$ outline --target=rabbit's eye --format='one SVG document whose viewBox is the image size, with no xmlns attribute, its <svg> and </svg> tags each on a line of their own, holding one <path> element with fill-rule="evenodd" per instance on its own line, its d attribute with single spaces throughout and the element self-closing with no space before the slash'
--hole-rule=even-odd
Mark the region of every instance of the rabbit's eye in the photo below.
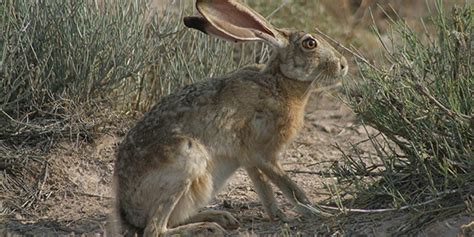
<svg viewBox="0 0 474 237">
<path fill-rule="evenodd" d="M 313 49 L 317 47 L 317 42 L 316 40 L 312 38 L 308 38 L 308 39 L 303 40 L 302 45 L 305 49 Z"/>
</svg>

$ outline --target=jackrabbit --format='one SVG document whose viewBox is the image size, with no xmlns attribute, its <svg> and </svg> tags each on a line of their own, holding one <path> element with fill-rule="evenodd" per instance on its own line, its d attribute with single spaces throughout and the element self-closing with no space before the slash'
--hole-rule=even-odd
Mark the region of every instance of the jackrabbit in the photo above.
<svg viewBox="0 0 474 237">
<path fill-rule="evenodd" d="M 303 191 L 290 179 L 279 164 L 277 157 L 298 133 L 303 125 L 304 111 L 312 86 L 332 84 L 337 78 L 347 74 L 347 61 L 324 40 L 320 36 L 299 31 L 291 31 L 275 28 L 260 15 L 236 0 L 197 0 L 196 7 L 202 16 L 184 17 L 185 26 L 234 42 L 262 41 L 273 47 L 273 54 L 264 67 L 258 66 L 246 67 L 231 74 L 187 86 L 177 92 L 163 98 L 130 131 L 118 149 L 115 168 L 117 211 L 124 226 L 146 236 L 179 234 L 183 236 L 224 234 L 226 229 L 238 229 L 239 223 L 230 213 L 223 211 L 197 211 L 210 201 L 224 186 L 231 175 L 240 167 L 246 170 L 263 204 L 264 209 L 271 219 L 286 218 L 277 205 L 270 182 L 276 185 L 302 215 L 309 216 L 315 214 L 308 206 L 310 202 Z"/>
</svg>

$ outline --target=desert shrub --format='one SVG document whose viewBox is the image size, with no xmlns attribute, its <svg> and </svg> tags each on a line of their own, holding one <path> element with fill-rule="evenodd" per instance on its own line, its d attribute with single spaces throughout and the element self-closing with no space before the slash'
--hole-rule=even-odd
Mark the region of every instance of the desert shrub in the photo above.
<svg viewBox="0 0 474 237">
<path fill-rule="evenodd" d="M 472 24 L 473 10 L 470 4 L 455 8 L 450 15 L 445 12 L 441 1 L 437 1 L 436 9 L 431 20 L 436 30 L 436 35 L 416 33 L 402 21 L 392 21 L 393 27 L 390 41 L 383 41 L 382 44 L 385 49 L 386 67 L 378 68 L 365 62 L 359 62 L 361 80 L 352 81 L 355 85 L 348 86 L 348 101 L 363 123 L 379 130 L 379 135 L 370 135 L 370 142 L 377 152 L 376 154 L 363 154 L 346 152 L 343 162 L 333 168 L 340 177 L 339 182 L 345 190 L 355 186 L 356 204 L 364 208 L 387 208 L 412 210 L 413 218 L 397 229 L 397 234 L 413 232 L 424 225 L 437 219 L 465 211 L 470 212 L 474 210 L 472 202 L 474 193 L 474 139 L 473 94 L 474 90 L 472 37 L 473 33 Z"/>
<path fill-rule="evenodd" d="M 229 44 L 203 35 L 194 31 L 184 30 L 181 19 L 184 14 L 193 13 L 193 4 L 189 1 L 180 1 L 152 16 L 145 0 L 132 1 L 120 0 L 113 1 L 97 6 L 92 1 L 82 0 L 21 1 L 8 0 L 0 2 L 2 10 L 0 44 L 2 51 L 0 63 L 0 140 L 23 142 L 26 138 L 50 136 L 55 134 L 86 135 L 87 131 L 92 125 L 87 120 L 97 109 L 97 104 L 108 102 L 116 110 L 145 110 L 158 99 L 179 87 L 210 75 L 222 74 L 234 68 L 245 59 L 235 60 L 233 47 Z"/>
</svg>

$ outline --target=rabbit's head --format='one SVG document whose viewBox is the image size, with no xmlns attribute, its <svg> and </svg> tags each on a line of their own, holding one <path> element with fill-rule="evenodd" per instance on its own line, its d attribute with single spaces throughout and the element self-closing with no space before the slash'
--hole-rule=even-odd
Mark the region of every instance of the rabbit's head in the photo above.
<svg viewBox="0 0 474 237">
<path fill-rule="evenodd" d="M 185 17 L 184 22 L 187 27 L 197 29 L 207 34 L 213 35 L 223 39 L 235 42 L 256 41 L 263 41 L 274 48 L 274 53 L 268 64 L 271 70 L 276 70 L 288 78 L 301 81 L 314 82 L 318 84 L 326 84 L 334 79 L 347 74 L 348 67 L 346 59 L 341 55 L 328 43 L 320 36 L 299 31 L 282 30 L 273 26 L 260 15 L 248 7 L 235 0 L 197 0 L 196 5 L 197 9 L 202 16 Z"/>
</svg>

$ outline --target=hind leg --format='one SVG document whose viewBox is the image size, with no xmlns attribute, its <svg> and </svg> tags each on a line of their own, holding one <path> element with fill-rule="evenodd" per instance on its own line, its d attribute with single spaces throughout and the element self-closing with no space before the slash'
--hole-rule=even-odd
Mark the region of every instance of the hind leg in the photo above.
<svg viewBox="0 0 474 237">
<path fill-rule="evenodd" d="M 167 232 L 168 221 L 170 216 L 176 205 L 182 197 L 184 193 L 186 193 L 188 188 L 184 187 L 183 190 L 173 193 L 168 193 L 168 199 L 162 200 L 158 203 L 152 207 L 154 209 L 144 231 L 144 236 L 157 236 L 166 232 Z"/>
<path fill-rule="evenodd" d="M 222 227 L 215 223 L 210 222 L 206 222 L 183 225 L 179 225 L 182 223 L 210 200 L 212 195 L 212 179 L 208 171 L 208 163 L 210 158 L 204 147 L 198 142 L 193 139 L 184 137 L 177 137 L 167 150 L 173 150 L 173 153 L 168 153 L 166 158 L 167 164 L 163 162 L 141 180 L 140 185 L 134 193 L 131 203 L 134 208 L 130 208 L 128 212 L 129 216 L 137 213 L 138 218 L 131 224 L 144 227 L 144 236 L 169 236 L 173 235 L 186 236 L 194 236 L 223 235 L 225 232 Z"/>
<path fill-rule="evenodd" d="M 168 222 L 170 216 L 177 206 L 177 205 L 184 197 L 188 192 L 189 188 L 189 184 L 183 191 L 170 195 L 166 201 L 157 206 L 153 215 L 150 219 L 144 231 L 144 236 L 175 236 L 173 235 L 182 236 L 212 236 L 216 235 L 221 236 L 225 235 L 225 230 L 221 226 L 216 223 L 212 222 L 202 222 L 182 225 L 174 228 L 168 228 Z"/>
</svg>

